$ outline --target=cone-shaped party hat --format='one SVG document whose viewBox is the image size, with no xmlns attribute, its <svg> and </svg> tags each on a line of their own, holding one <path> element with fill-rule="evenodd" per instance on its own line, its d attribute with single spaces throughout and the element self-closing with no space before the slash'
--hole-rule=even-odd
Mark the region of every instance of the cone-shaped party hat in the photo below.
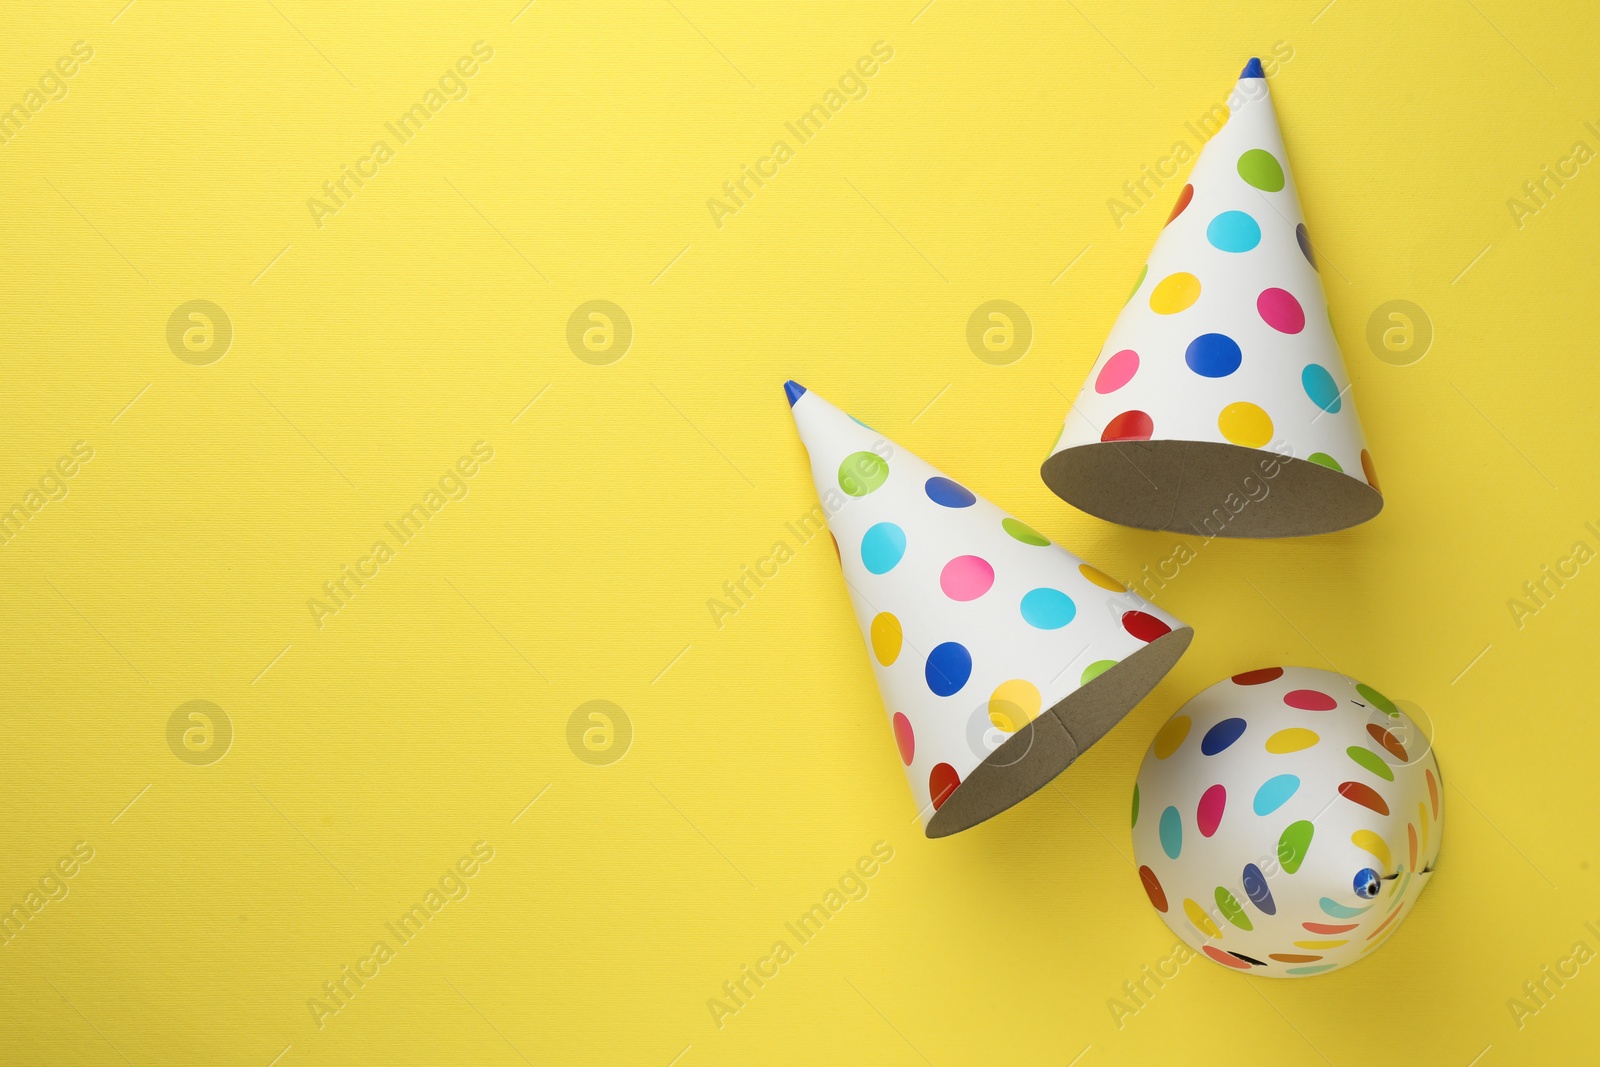
<svg viewBox="0 0 1600 1067">
<path fill-rule="evenodd" d="M 1176 205 L 1040 473 L 1056 494 L 1089 513 L 1126 525 L 1215 536 L 1270 537 L 1315 534 L 1349 527 L 1376 516 L 1383 503 L 1328 312 L 1315 257 L 1260 62 L 1251 59 L 1228 102 L 1229 117 L 1202 150 Z"/>
<path fill-rule="evenodd" d="M 821 500 L 815 519 L 833 531 L 845 579 L 916 803 L 930 838 L 953 834 L 999 813 L 1044 786 L 1114 726 L 1168 672 L 1190 643 L 1194 631 L 794 381 L 784 385 Z"/>
</svg>

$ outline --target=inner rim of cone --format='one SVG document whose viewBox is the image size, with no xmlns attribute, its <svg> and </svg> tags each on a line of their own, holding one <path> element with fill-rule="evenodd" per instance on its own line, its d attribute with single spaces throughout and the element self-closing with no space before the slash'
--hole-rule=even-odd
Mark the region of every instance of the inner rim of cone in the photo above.
<svg viewBox="0 0 1600 1067">
<path fill-rule="evenodd" d="M 991 753 L 967 777 L 934 813 L 925 830 L 929 838 L 943 837 L 965 830 L 1002 812 L 1044 787 L 1127 715 L 1173 667 L 1192 641 L 1193 629 L 1180 626 L 1128 656 L 1039 715 Z"/>
<path fill-rule="evenodd" d="M 1313 535 L 1347 528 L 1374 518 L 1383 508 L 1382 494 L 1362 479 L 1362 472 L 1341 472 L 1318 463 L 1265 450 L 1223 443 L 1167 440 L 1139 442 L 1098 442 L 1067 449 L 1049 456 L 1041 468 L 1042 479 L 1059 496 L 1085 512 L 1122 525 L 1214 537 L 1264 538 Z"/>
</svg>

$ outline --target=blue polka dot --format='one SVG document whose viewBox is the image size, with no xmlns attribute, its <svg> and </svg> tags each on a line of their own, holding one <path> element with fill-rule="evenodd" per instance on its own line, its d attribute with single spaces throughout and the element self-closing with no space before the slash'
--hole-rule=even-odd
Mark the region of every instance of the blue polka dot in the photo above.
<svg viewBox="0 0 1600 1067">
<path fill-rule="evenodd" d="M 864 534 L 861 544 L 861 558 L 868 571 L 874 574 L 883 574 L 893 569 L 903 557 L 907 542 L 905 532 L 895 523 L 883 522 L 873 526 Z"/>
<path fill-rule="evenodd" d="M 1060 629 L 1072 621 L 1076 613 L 1075 604 L 1068 595 L 1056 589 L 1043 587 L 1033 589 L 1024 595 L 1021 601 L 1021 615 L 1029 625 L 1042 630 Z"/>
<path fill-rule="evenodd" d="M 934 502 L 947 508 L 965 508 L 975 503 L 976 498 L 973 493 L 954 481 L 944 477 L 934 477 L 927 480 L 925 487 L 926 495 Z"/>
<path fill-rule="evenodd" d="M 928 656 L 925 667 L 925 679 L 930 690 L 938 696 L 950 696 L 960 691 L 969 679 L 973 667 L 970 652 L 958 642 L 945 642 L 935 647 Z"/>
<path fill-rule="evenodd" d="M 1181 816 L 1175 807 L 1169 806 L 1162 813 L 1159 823 L 1159 836 L 1162 847 L 1168 857 L 1175 860 L 1180 856 L 1182 845 L 1182 829 Z"/>
<path fill-rule="evenodd" d="M 1330 373 L 1322 366 L 1315 364 L 1308 364 L 1302 372 L 1302 383 L 1306 393 L 1313 403 L 1326 412 L 1333 413 L 1339 412 L 1342 406 L 1342 401 L 1337 387 Z"/>
<path fill-rule="evenodd" d="M 1202 740 L 1201 749 L 1203 754 L 1209 756 L 1218 754 L 1230 747 L 1246 730 L 1246 720 L 1236 717 L 1223 720 L 1209 729 Z"/>
<path fill-rule="evenodd" d="M 1251 250 L 1259 244 L 1261 236 L 1260 227 L 1250 215 L 1239 211 L 1227 211 L 1216 216 L 1207 227 L 1207 238 L 1214 247 L 1225 252 L 1240 253 Z"/>
<path fill-rule="evenodd" d="M 1196 337 L 1187 347 L 1185 357 L 1188 367 L 1196 373 L 1209 378 L 1227 377 L 1239 368 L 1242 358 L 1240 347 L 1232 338 L 1220 333 L 1208 333 Z"/>
</svg>

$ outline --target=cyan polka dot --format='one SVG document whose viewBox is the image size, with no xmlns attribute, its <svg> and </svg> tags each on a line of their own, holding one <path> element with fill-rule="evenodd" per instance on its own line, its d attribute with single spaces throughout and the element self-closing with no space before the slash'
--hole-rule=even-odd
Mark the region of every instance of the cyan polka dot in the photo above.
<svg viewBox="0 0 1600 1067">
<path fill-rule="evenodd" d="M 935 647 L 928 656 L 925 667 L 925 679 L 930 691 L 939 696 L 950 696 L 960 691 L 968 681 L 972 670 L 972 661 L 969 649 L 957 642 L 945 642 Z"/>
<path fill-rule="evenodd" d="M 861 544 L 861 558 L 866 569 L 873 574 L 883 574 L 893 569 L 900 561 L 905 553 L 907 539 L 904 530 L 894 523 L 882 522 L 871 527 L 863 536 Z"/>
<path fill-rule="evenodd" d="M 1217 215 L 1207 227 L 1207 239 L 1218 250 L 1233 253 L 1241 253 L 1251 250 L 1259 244 L 1261 237 L 1260 227 L 1253 217 L 1241 211 L 1227 211 Z"/>
<path fill-rule="evenodd" d="M 1057 589 L 1042 587 L 1033 589 L 1024 595 L 1021 601 L 1021 614 L 1026 622 L 1037 629 L 1048 630 L 1060 629 L 1072 621 L 1076 613 L 1075 604 L 1069 596 Z"/>
<path fill-rule="evenodd" d="M 1301 376 L 1304 390 L 1313 403 L 1327 413 L 1336 413 L 1341 410 L 1342 402 L 1337 385 L 1328 370 L 1317 364 L 1309 364 L 1304 369 Z"/>
</svg>

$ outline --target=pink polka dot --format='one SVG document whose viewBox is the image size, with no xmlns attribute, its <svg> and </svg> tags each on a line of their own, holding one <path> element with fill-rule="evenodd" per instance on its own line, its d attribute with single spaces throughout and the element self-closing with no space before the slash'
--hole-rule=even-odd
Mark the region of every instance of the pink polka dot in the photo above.
<svg viewBox="0 0 1600 1067">
<path fill-rule="evenodd" d="M 1331 696 L 1319 691 L 1304 689 L 1292 691 L 1285 695 L 1283 699 L 1285 704 L 1293 708 L 1310 711 L 1331 711 L 1337 707 L 1337 701 Z"/>
<path fill-rule="evenodd" d="M 940 576 L 940 585 L 946 595 L 955 601 L 972 601 L 984 595 L 994 583 L 994 570 L 986 560 L 974 555 L 965 555 L 954 558 L 945 565 Z"/>
<path fill-rule="evenodd" d="M 1288 334 L 1298 334 L 1305 326 L 1305 314 L 1301 305 L 1293 295 L 1281 288 L 1268 288 L 1259 295 L 1257 302 L 1258 313 L 1267 324 L 1277 331 Z"/>
<path fill-rule="evenodd" d="M 913 760 L 915 745 L 913 730 L 906 716 L 902 713 L 896 712 L 893 717 L 893 730 L 900 756 L 904 764 L 909 766 Z"/>
<path fill-rule="evenodd" d="M 1125 349 L 1113 355 L 1100 370 L 1095 382 L 1096 392 L 1102 394 L 1114 392 L 1128 383 L 1139 368 L 1140 362 L 1138 354 L 1130 349 Z"/>
<path fill-rule="evenodd" d="M 1222 784 L 1215 784 L 1206 790 L 1199 802 L 1197 812 L 1197 824 L 1201 834 L 1208 838 L 1214 835 L 1223 815 L 1226 803 L 1226 790 Z"/>
</svg>

